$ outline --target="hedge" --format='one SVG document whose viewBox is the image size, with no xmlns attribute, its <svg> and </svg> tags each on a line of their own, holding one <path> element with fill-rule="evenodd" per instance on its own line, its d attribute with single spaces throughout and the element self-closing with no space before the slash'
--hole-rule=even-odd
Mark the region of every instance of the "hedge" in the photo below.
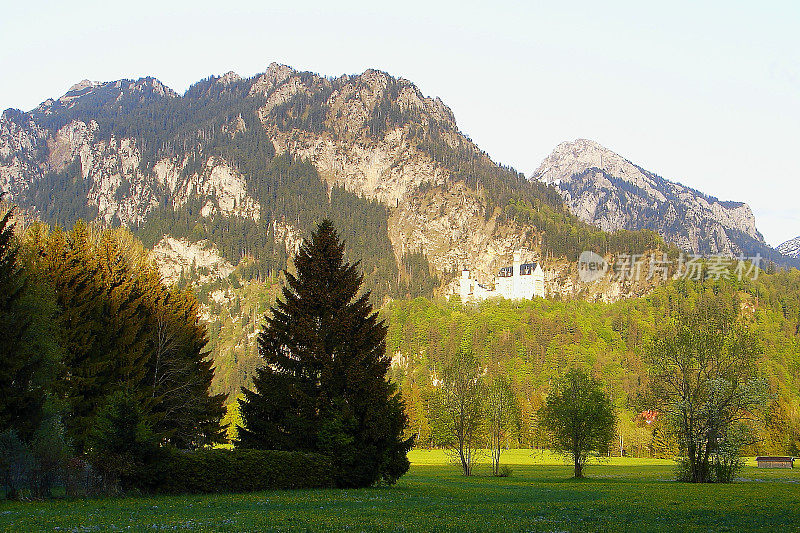
<svg viewBox="0 0 800 533">
<path fill-rule="evenodd" d="M 332 465 L 327 458 L 319 455 L 285 451 L 240 449 L 208 449 L 195 451 L 172 451 L 164 455 L 162 459 L 144 468 L 132 481 L 140 490 L 159 493 L 212 493 L 257 491 L 273 489 L 320 488 L 335 487 L 335 477 Z"/>
</svg>

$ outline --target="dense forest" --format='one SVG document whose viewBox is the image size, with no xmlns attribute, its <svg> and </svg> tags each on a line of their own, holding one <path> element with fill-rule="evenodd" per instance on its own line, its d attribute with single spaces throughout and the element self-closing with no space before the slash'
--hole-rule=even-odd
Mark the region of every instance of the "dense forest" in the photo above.
<svg viewBox="0 0 800 533">
<path fill-rule="evenodd" d="M 605 384 L 621 416 L 619 429 L 627 454 L 670 456 L 671 449 L 656 425 L 651 427 L 639 414 L 655 408 L 647 404 L 648 370 L 645 349 L 657 328 L 671 312 L 698 299 L 702 294 L 712 294 L 739 307 L 742 318 L 760 341 L 762 371 L 768 379 L 773 396 L 768 418 L 760 425 L 758 439 L 746 451 L 750 453 L 796 453 L 800 439 L 800 270 L 763 275 L 754 281 L 707 280 L 701 283 L 682 279 L 661 287 L 645 298 L 625 300 L 610 304 L 575 301 L 560 302 L 541 300 L 518 302 L 499 300 L 464 306 L 458 301 L 432 301 L 424 298 L 390 303 L 383 311 L 389 324 L 388 349 L 394 355 L 391 376 L 401 384 L 412 433 L 416 435 L 418 446 L 436 446 L 442 437 L 433 400 L 435 389 L 449 360 L 461 350 L 476 354 L 482 367 L 510 377 L 517 413 L 515 429 L 507 434 L 505 445 L 512 447 L 547 447 L 546 439 L 537 428 L 537 413 L 553 383 L 571 366 L 584 368 Z"/>
<path fill-rule="evenodd" d="M 51 229 L 39 222 L 15 237 L 9 210 L 0 221 L 0 321 L 3 362 L 0 378 L 0 452 L 7 491 L 21 484 L 20 476 L 31 479 L 34 495 L 48 496 L 54 482 L 66 483 L 61 475 L 69 457 L 79 458 L 68 469 L 76 479 L 91 478 L 91 468 L 82 458 L 90 458 L 95 471 L 121 471 L 147 450 L 146 442 L 183 448 L 198 448 L 224 441 L 225 435 L 221 424 L 224 396 L 209 393 L 213 376 L 205 325 L 199 319 L 197 302 L 190 291 L 165 286 L 141 244 L 125 229 L 104 230 L 78 222 L 72 230 Z M 136 447 L 131 456 L 118 453 L 121 447 Z"/>
</svg>

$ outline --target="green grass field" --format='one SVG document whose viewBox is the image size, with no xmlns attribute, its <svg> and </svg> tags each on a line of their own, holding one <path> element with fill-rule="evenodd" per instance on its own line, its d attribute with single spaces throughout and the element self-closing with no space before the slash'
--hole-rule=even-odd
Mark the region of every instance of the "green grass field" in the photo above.
<svg viewBox="0 0 800 533">
<path fill-rule="evenodd" d="M 730 485 L 693 485 L 674 482 L 672 461 L 622 458 L 602 459 L 586 468 L 587 480 L 570 480 L 571 469 L 560 457 L 526 450 L 509 450 L 502 459 L 514 469 L 511 478 L 491 478 L 488 463 L 477 466 L 473 478 L 463 478 L 442 452 L 417 450 L 410 453 L 412 468 L 395 487 L 354 490 L 302 490 L 223 495 L 139 497 L 21 503 L 0 502 L 0 527 L 7 531 L 211 531 L 339 531 L 343 530 L 422 531 L 729 531 L 755 530 L 770 531 L 800 531 L 800 470 L 758 470 L 751 460 L 737 483 Z"/>
</svg>

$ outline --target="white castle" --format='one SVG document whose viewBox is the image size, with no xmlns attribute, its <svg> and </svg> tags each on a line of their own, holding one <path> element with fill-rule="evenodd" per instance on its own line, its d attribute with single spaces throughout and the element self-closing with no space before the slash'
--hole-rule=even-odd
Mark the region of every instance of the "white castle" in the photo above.
<svg viewBox="0 0 800 533">
<path fill-rule="evenodd" d="M 539 262 L 527 263 L 521 263 L 521 253 L 515 252 L 513 258 L 513 266 L 501 268 L 495 280 L 494 290 L 489 288 L 470 278 L 470 271 L 465 269 L 460 280 L 459 291 L 462 302 L 483 300 L 488 298 L 499 297 L 515 300 L 530 299 L 537 297 L 545 298 L 544 281 L 544 272 Z"/>
</svg>

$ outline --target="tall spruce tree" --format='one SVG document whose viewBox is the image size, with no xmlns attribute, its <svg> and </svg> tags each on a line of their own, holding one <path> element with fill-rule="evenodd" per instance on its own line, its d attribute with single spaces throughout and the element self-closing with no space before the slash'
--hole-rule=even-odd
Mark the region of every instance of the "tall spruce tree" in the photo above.
<svg viewBox="0 0 800 533">
<path fill-rule="evenodd" d="M 10 209 L 0 220 L 0 354 L 2 354 L 2 363 L 0 367 L 0 392 L 4 401 L 0 405 L 0 431 L 14 427 L 18 414 L 17 409 L 21 406 L 19 397 L 25 390 L 14 386 L 20 383 L 19 374 L 25 371 L 26 363 L 21 357 L 18 347 L 27 324 L 18 309 L 24 290 L 24 280 L 21 268 L 17 262 L 17 248 L 14 243 L 13 224 L 11 220 L 12 213 Z"/>
<path fill-rule="evenodd" d="M 41 409 L 44 402 L 44 390 L 37 382 L 36 375 L 44 361 L 40 354 L 30 353 L 24 342 L 33 318 L 26 305 L 26 282 L 23 270 L 18 260 L 18 247 L 14 234 L 14 225 L 12 221 L 12 210 L 8 210 L 0 219 L 0 432 L 10 429 L 14 430 L 24 439 L 30 437 L 36 428 L 41 417 Z"/>
<path fill-rule="evenodd" d="M 287 282 L 282 297 L 273 307 L 259 336 L 259 351 L 265 365 L 256 372 L 253 391 L 245 389 L 240 405 L 244 427 L 240 427 L 238 445 L 247 448 L 294 450 L 323 453 L 332 459 L 340 486 L 370 486 L 377 482 L 394 483 L 409 467 L 406 455 L 412 441 L 401 439 L 406 420 L 397 388 L 385 379 L 391 361 L 386 355 L 385 339 L 387 328 L 369 303 L 369 292 L 358 295 L 363 279 L 357 265 L 344 262 L 344 246 L 329 220 L 324 220 L 303 244 L 294 260 L 297 274 L 286 273 Z"/>
<path fill-rule="evenodd" d="M 103 292 L 96 255 L 91 252 L 87 226 L 79 221 L 70 233 L 64 232 L 57 228 L 50 234 L 45 253 L 46 268 L 54 289 L 60 313 L 59 319 L 66 355 L 64 362 L 66 375 L 57 385 L 60 395 L 66 399 L 69 415 L 65 420 L 68 436 L 78 452 L 83 452 L 86 436 L 99 402 L 108 393 L 106 380 L 109 353 L 97 349 L 104 335 L 103 326 Z"/>
</svg>

